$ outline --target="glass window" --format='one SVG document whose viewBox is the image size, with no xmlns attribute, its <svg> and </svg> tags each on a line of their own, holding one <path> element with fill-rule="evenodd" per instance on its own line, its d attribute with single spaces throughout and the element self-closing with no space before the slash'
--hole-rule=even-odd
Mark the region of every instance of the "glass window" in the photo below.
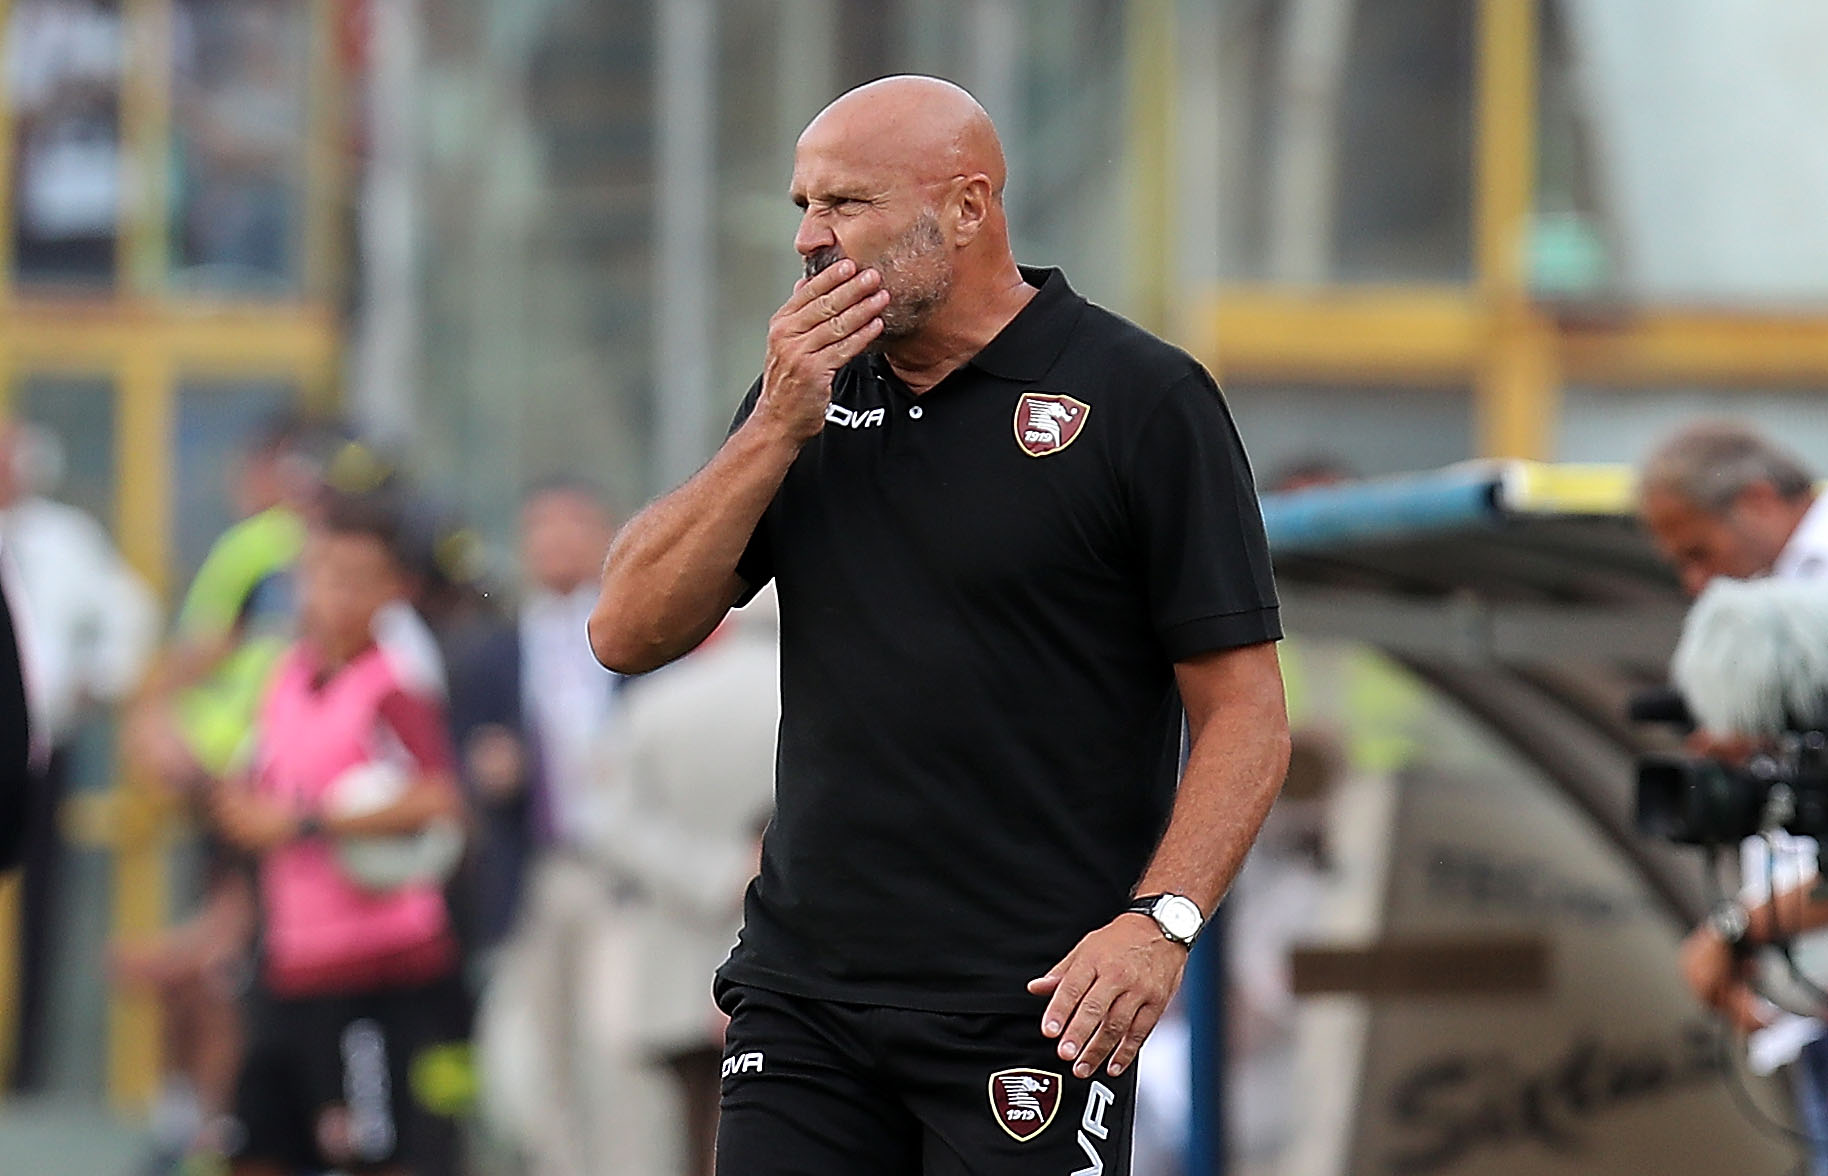
<svg viewBox="0 0 1828 1176">
<path fill-rule="evenodd" d="M 180 0 L 175 4 L 173 113 L 174 159 L 171 249 L 174 282 L 184 287 L 237 291 L 291 291 L 298 285 L 303 216 L 310 45 L 309 8 L 300 0 Z"/>
<path fill-rule="evenodd" d="M 117 497 L 115 478 L 115 389 L 105 376 L 30 376 L 14 391 L 13 416 L 33 430 L 27 446 L 28 479 L 37 493 L 80 507 L 112 531 Z"/>
<path fill-rule="evenodd" d="M 1565 390 L 1554 449 L 1560 460 L 1572 462 L 1638 462 L 1677 429 L 1701 417 L 1733 418 L 1776 437 L 1821 470 L 1828 443 L 1828 389 L 1649 388 L 1645 389 L 1574 387 Z"/>
<path fill-rule="evenodd" d="M 1474 402 L 1467 389 L 1376 386 L 1320 388 L 1316 387 L 1250 385 L 1226 382 L 1224 394 L 1246 444 L 1259 486 L 1276 489 L 1292 478 L 1325 466 L 1347 478 L 1440 468 L 1474 454 Z"/>
<path fill-rule="evenodd" d="M 1460 281 L 1470 274 L 1473 140 L 1474 6 L 1457 0 L 1423 0 L 1376 9 L 1333 4 L 1327 20 L 1296 20 L 1302 5 L 1287 0 L 1223 6 L 1222 102 L 1211 116 L 1221 138 L 1222 214 L 1227 275 L 1250 281 Z M 1317 177 L 1327 177 L 1322 199 L 1309 190 Z"/>
<path fill-rule="evenodd" d="M 118 4 L 107 0 L 15 0 L 6 21 L 5 69 L 8 98 L 14 116 L 12 245 L 16 278 L 22 282 L 105 287 L 113 282 L 121 200 L 120 111 L 122 68 L 122 27 Z"/>
</svg>

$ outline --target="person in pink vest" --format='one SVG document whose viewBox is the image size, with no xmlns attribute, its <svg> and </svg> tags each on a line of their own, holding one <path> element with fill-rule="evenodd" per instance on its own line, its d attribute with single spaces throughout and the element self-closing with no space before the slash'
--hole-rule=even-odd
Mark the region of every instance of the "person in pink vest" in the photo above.
<svg viewBox="0 0 1828 1176">
<path fill-rule="evenodd" d="M 330 1169 L 396 1174 L 432 1171 L 450 1126 L 412 1098 L 411 1065 L 421 1052 L 462 1037 L 464 1017 L 457 944 L 436 868 L 380 882 L 357 869 L 351 847 L 460 825 L 462 811 L 444 714 L 442 678 L 436 661 L 408 642 L 388 640 L 387 617 L 404 602 L 408 585 L 397 550 L 397 516 L 385 501 L 372 497 L 334 500 L 309 538 L 299 568 L 300 637 L 281 659 L 264 699 L 251 774 L 219 788 L 211 809 L 225 839 L 257 858 L 263 932 L 248 1051 L 238 1085 L 232 1170 L 239 1176 L 264 1176 Z M 362 805 L 352 803 L 351 782 L 361 777 L 394 781 Z"/>
</svg>

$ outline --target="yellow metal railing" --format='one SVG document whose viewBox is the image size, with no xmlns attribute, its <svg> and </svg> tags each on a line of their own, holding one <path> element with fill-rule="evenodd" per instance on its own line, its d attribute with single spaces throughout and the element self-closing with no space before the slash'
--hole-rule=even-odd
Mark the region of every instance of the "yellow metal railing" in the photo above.
<svg viewBox="0 0 1828 1176">
<path fill-rule="evenodd" d="M 1528 249 L 1536 188 L 1538 0 L 1478 0 L 1476 37 L 1473 280 L 1468 286 L 1287 288 L 1239 283 L 1201 294 L 1192 347 L 1223 379 L 1241 383 L 1290 381 L 1357 386 L 1408 382 L 1473 388 L 1479 450 L 1482 456 L 1551 459 L 1564 383 L 1604 387 L 1642 387 L 1671 384 L 1828 387 L 1828 315 L 1736 312 L 1654 307 L 1613 308 L 1603 313 L 1563 314 L 1531 296 Z"/>
</svg>

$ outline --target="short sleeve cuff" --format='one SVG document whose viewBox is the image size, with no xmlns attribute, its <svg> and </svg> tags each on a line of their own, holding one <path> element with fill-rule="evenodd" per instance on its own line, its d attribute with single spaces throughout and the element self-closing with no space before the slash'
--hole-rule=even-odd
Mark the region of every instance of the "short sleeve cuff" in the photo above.
<svg viewBox="0 0 1828 1176">
<path fill-rule="evenodd" d="M 1197 618 L 1167 627 L 1161 633 L 1162 643 L 1171 660 L 1180 661 L 1200 654 L 1280 640 L 1283 635 L 1277 605 L 1257 609 Z"/>
<path fill-rule="evenodd" d="M 736 575 L 741 583 L 741 589 L 733 605 L 738 608 L 748 605 L 759 594 L 770 578 L 750 569 L 746 569 L 739 565 Z"/>
</svg>

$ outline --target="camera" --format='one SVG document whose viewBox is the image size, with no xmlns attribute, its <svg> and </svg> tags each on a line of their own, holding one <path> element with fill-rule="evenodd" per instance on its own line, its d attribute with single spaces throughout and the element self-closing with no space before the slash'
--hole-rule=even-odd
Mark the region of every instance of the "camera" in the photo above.
<svg viewBox="0 0 1828 1176">
<path fill-rule="evenodd" d="M 1774 830 L 1818 839 L 1828 855 L 1828 586 L 1772 579 L 1738 581 L 1721 578 L 1709 584 L 1692 606 L 1670 665 L 1674 686 L 1641 692 L 1632 698 L 1628 714 L 1635 721 L 1668 723 L 1685 732 L 1699 728 L 1748 740 L 1759 750 L 1740 765 L 1696 757 L 1648 755 L 1637 761 L 1636 824 L 1641 833 L 1681 844 L 1723 847 Z"/>
<path fill-rule="evenodd" d="M 1680 844 L 1704 846 L 1730 845 L 1766 830 L 1778 829 L 1828 842 L 1828 731 L 1786 731 L 1741 766 L 1731 766 L 1712 759 L 1672 755 L 1646 755 L 1638 759 L 1635 809 L 1638 832 Z"/>
</svg>

